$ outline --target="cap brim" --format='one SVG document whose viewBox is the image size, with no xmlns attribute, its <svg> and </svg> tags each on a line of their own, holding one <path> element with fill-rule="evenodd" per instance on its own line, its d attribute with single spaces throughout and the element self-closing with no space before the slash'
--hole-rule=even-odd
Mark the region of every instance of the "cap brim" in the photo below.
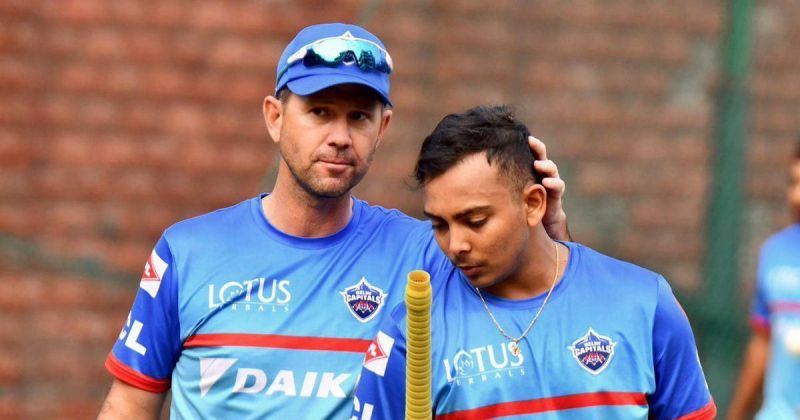
<svg viewBox="0 0 800 420">
<path fill-rule="evenodd" d="M 379 90 L 368 80 L 349 74 L 325 74 L 323 75 L 310 75 L 290 81 L 286 84 L 292 92 L 298 95 L 305 96 L 310 95 L 333 86 L 344 84 L 355 84 L 362 85 L 371 89 L 378 94 L 384 103 L 391 106 L 392 104 L 387 95 Z"/>
</svg>

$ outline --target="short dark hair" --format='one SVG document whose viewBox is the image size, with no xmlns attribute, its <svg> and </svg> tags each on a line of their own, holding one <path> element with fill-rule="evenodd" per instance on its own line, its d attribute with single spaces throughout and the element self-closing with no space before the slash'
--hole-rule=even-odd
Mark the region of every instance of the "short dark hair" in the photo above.
<svg viewBox="0 0 800 420">
<path fill-rule="evenodd" d="M 514 188 L 521 191 L 529 181 L 540 182 L 539 176 L 533 169 L 534 156 L 529 147 L 528 139 L 530 132 L 526 125 L 516 119 L 511 108 L 505 104 L 495 106 L 478 106 L 461 113 L 447 115 L 439 123 L 430 135 L 425 138 L 416 164 L 414 176 L 420 188 L 429 181 L 441 175 L 470 155 L 485 152 L 489 164 L 498 166 L 499 170 L 511 181 Z"/>
<path fill-rule="evenodd" d="M 284 104 L 287 102 L 289 97 L 292 93 L 288 88 L 284 87 L 284 88 L 277 92 L 276 96 L 278 100 Z"/>
</svg>

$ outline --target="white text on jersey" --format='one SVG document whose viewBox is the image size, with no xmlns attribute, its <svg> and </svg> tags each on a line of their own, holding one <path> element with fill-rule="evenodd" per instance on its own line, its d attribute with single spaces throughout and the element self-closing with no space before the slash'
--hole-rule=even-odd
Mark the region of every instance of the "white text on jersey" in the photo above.
<svg viewBox="0 0 800 420">
<path fill-rule="evenodd" d="M 239 367 L 236 371 L 234 385 L 229 389 L 229 393 L 261 394 L 269 396 L 277 394 L 292 397 L 338 398 L 342 399 L 348 397 L 343 388 L 353 375 L 349 373 L 341 373 L 308 371 L 297 375 L 293 370 L 279 370 L 275 375 L 269 375 L 264 371 L 257 368 Z M 200 376 L 201 397 L 205 396 L 218 381 L 225 377 L 225 373 L 236 363 L 238 359 L 206 358 L 200 358 Z"/>
<path fill-rule="evenodd" d="M 268 282 L 265 278 L 255 278 L 250 280 L 240 281 L 231 281 L 223 284 L 217 290 L 214 284 L 209 285 L 209 308 L 215 308 L 227 305 L 236 310 L 239 304 L 249 310 L 251 305 L 257 306 L 259 311 L 263 311 L 265 307 L 271 307 L 271 312 L 276 312 L 276 308 L 281 307 L 283 312 L 288 312 L 288 307 L 292 296 L 289 289 L 290 281 L 274 279 Z"/>
</svg>

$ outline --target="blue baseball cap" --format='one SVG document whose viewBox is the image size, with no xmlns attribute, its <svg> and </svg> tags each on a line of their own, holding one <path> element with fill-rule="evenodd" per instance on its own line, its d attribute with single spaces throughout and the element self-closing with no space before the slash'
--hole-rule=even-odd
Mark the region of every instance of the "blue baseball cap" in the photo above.
<svg viewBox="0 0 800 420">
<path fill-rule="evenodd" d="M 369 87 L 379 94 L 385 104 L 392 105 L 389 97 L 390 83 L 389 79 L 392 63 L 389 55 L 380 39 L 365 29 L 355 25 L 339 23 L 328 23 L 309 26 L 300 31 L 294 39 L 287 45 L 280 58 L 277 68 L 275 95 L 286 86 L 296 95 L 306 96 L 338 84 L 357 84 Z M 339 39 L 347 41 L 363 42 L 367 46 L 375 46 L 381 53 L 381 60 L 386 65 L 382 68 L 376 68 L 374 60 L 369 60 L 366 67 L 353 62 L 355 58 L 354 52 L 349 53 L 352 59 L 318 65 L 308 65 L 303 58 L 310 49 L 328 39 Z"/>
</svg>

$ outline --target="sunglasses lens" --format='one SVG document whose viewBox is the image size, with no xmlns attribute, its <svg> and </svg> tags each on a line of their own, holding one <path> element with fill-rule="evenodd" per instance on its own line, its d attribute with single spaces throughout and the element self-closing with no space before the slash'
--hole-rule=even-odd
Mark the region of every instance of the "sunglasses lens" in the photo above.
<svg viewBox="0 0 800 420">
<path fill-rule="evenodd" d="M 316 67 L 320 66 L 331 67 L 337 67 L 342 64 L 349 65 L 355 65 L 363 71 L 371 71 L 381 73 L 390 74 L 393 69 L 391 58 L 385 50 L 373 43 L 362 39 L 337 37 L 324 39 L 304 47 L 289 57 L 286 64 L 278 74 L 277 79 L 280 80 L 290 67 L 301 61 L 307 67 Z"/>
<path fill-rule="evenodd" d="M 341 56 L 348 51 L 350 47 L 348 41 L 341 39 L 336 38 L 332 39 L 328 39 L 313 45 L 311 48 L 312 51 L 325 61 L 332 63 L 338 60 L 341 60 Z"/>
<path fill-rule="evenodd" d="M 391 67 L 388 63 L 385 52 L 375 45 L 364 41 L 341 39 L 329 39 L 314 45 L 307 51 L 303 61 L 306 66 L 315 66 L 324 65 L 333 67 L 343 64 L 357 64 L 359 68 L 365 71 L 375 71 L 389 73 L 391 72 Z"/>
</svg>

